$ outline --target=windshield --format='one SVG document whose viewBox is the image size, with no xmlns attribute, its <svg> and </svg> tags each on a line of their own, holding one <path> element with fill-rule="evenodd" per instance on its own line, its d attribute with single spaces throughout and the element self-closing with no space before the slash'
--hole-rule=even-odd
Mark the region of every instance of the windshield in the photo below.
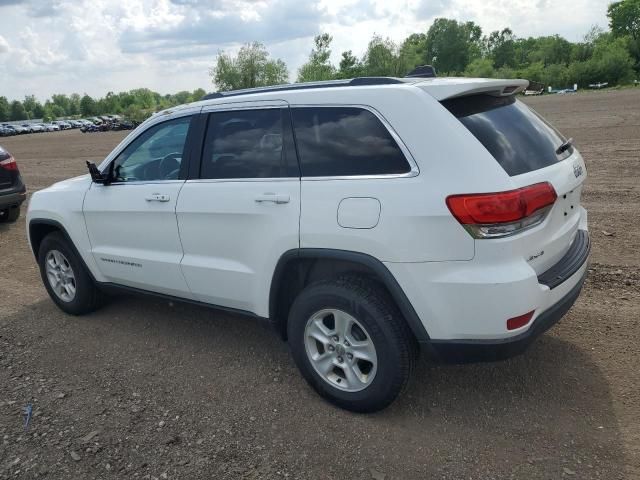
<svg viewBox="0 0 640 480">
<path fill-rule="evenodd" d="M 510 176 L 514 176 L 547 167 L 570 156 L 573 152 L 573 147 L 569 148 L 559 154 L 555 152 L 566 140 L 561 134 L 534 111 L 513 97 L 496 97 L 488 95 L 474 95 L 445 100 L 442 103 L 487 149 Z"/>
</svg>

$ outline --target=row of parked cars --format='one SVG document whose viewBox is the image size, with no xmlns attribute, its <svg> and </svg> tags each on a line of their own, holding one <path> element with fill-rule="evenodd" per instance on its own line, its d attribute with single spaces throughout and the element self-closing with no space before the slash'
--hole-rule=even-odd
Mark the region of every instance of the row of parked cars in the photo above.
<svg viewBox="0 0 640 480">
<path fill-rule="evenodd" d="M 123 120 L 119 115 L 104 115 L 106 116 L 93 117 L 86 119 L 53 121 L 48 123 L 26 123 L 21 125 L 4 123 L 0 125 L 0 136 L 8 136 L 24 134 L 48 132 L 75 129 L 79 129 L 84 132 L 91 131 L 124 130 L 135 128 L 135 123 Z"/>
</svg>

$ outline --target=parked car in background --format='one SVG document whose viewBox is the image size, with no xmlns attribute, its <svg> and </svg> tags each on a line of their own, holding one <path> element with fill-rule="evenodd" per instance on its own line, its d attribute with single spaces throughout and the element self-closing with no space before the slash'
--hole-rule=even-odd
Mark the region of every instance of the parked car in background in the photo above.
<svg viewBox="0 0 640 480">
<path fill-rule="evenodd" d="M 11 124 L 13 125 L 9 125 L 18 133 L 16 134 L 23 134 L 30 133 L 30 131 L 28 129 L 21 125 Z"/>
<path fill-rule="evenodd" d="M 5 124 L 1 124 L 3 125 L 0 125 L 0 137 L 3 137 L 16 135 L 17 132 L 10 126 Z"/>
<path fill-rule="evenodd" d="M 75 128 L 79 128 L 83 125 L 82 124 L 80 121 L 76 120 L 73 120 L 69 121 L 69 125 L 70 124 L 72 128 L 77 129 Z"/>
<path fill-rule="evenodd" d="M 51 123 L 59 126 L 60 130 L 64 130 L 71 129 L 71 124 L 66 121 L 55 121 Z"/>
<path fill-rule="evenodd" d="M 26 197 L 26 189 L 19 172 L 17 164 L 15 160 L 10 153 L 0 146 L 0 222 L 12 222 L 18 219 L 20 212 L 20 207 Z"/>
<path fill-rule="evenodd" d="M 52 123 L 47 123 L 45 124 L 42 125 L 46 128 L 47 133 L 48 132 L 57 131 L 61 130 L 60 129 L 59 125 Z"/>
<path fill-rule="evenodd" d="M 30 124 L 30 125 L 32 133 L 40 133 L 46 131 L 43 125 L 39 123 Z"/>
</svg>

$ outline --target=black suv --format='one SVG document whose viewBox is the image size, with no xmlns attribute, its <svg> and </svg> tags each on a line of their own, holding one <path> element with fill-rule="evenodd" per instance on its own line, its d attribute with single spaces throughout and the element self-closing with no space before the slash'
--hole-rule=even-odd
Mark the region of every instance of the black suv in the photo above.
<svg viewBox="0 0 640 480">
<path fill-rule="evenodd" d="M 20 206 L 26 197 L 26 189 L 19 172 L 17 164 L 12 155 L 0 146 L 0 222 L 11 222 L 16 221 L 20 213 Z"/>
</svg>

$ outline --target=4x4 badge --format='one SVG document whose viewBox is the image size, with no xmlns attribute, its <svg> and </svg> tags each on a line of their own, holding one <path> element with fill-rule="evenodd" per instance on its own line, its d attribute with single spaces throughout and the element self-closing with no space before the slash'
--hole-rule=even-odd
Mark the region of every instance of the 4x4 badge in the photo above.
<svg viewBox="0 0 640 480">
<path fill-rule="evenodd" d="M 578 163 L 574 163 L 573 168 L 574 174 L 577 179 L 583 173 L 583 169 L 582 165 Z"/>
</svg>

